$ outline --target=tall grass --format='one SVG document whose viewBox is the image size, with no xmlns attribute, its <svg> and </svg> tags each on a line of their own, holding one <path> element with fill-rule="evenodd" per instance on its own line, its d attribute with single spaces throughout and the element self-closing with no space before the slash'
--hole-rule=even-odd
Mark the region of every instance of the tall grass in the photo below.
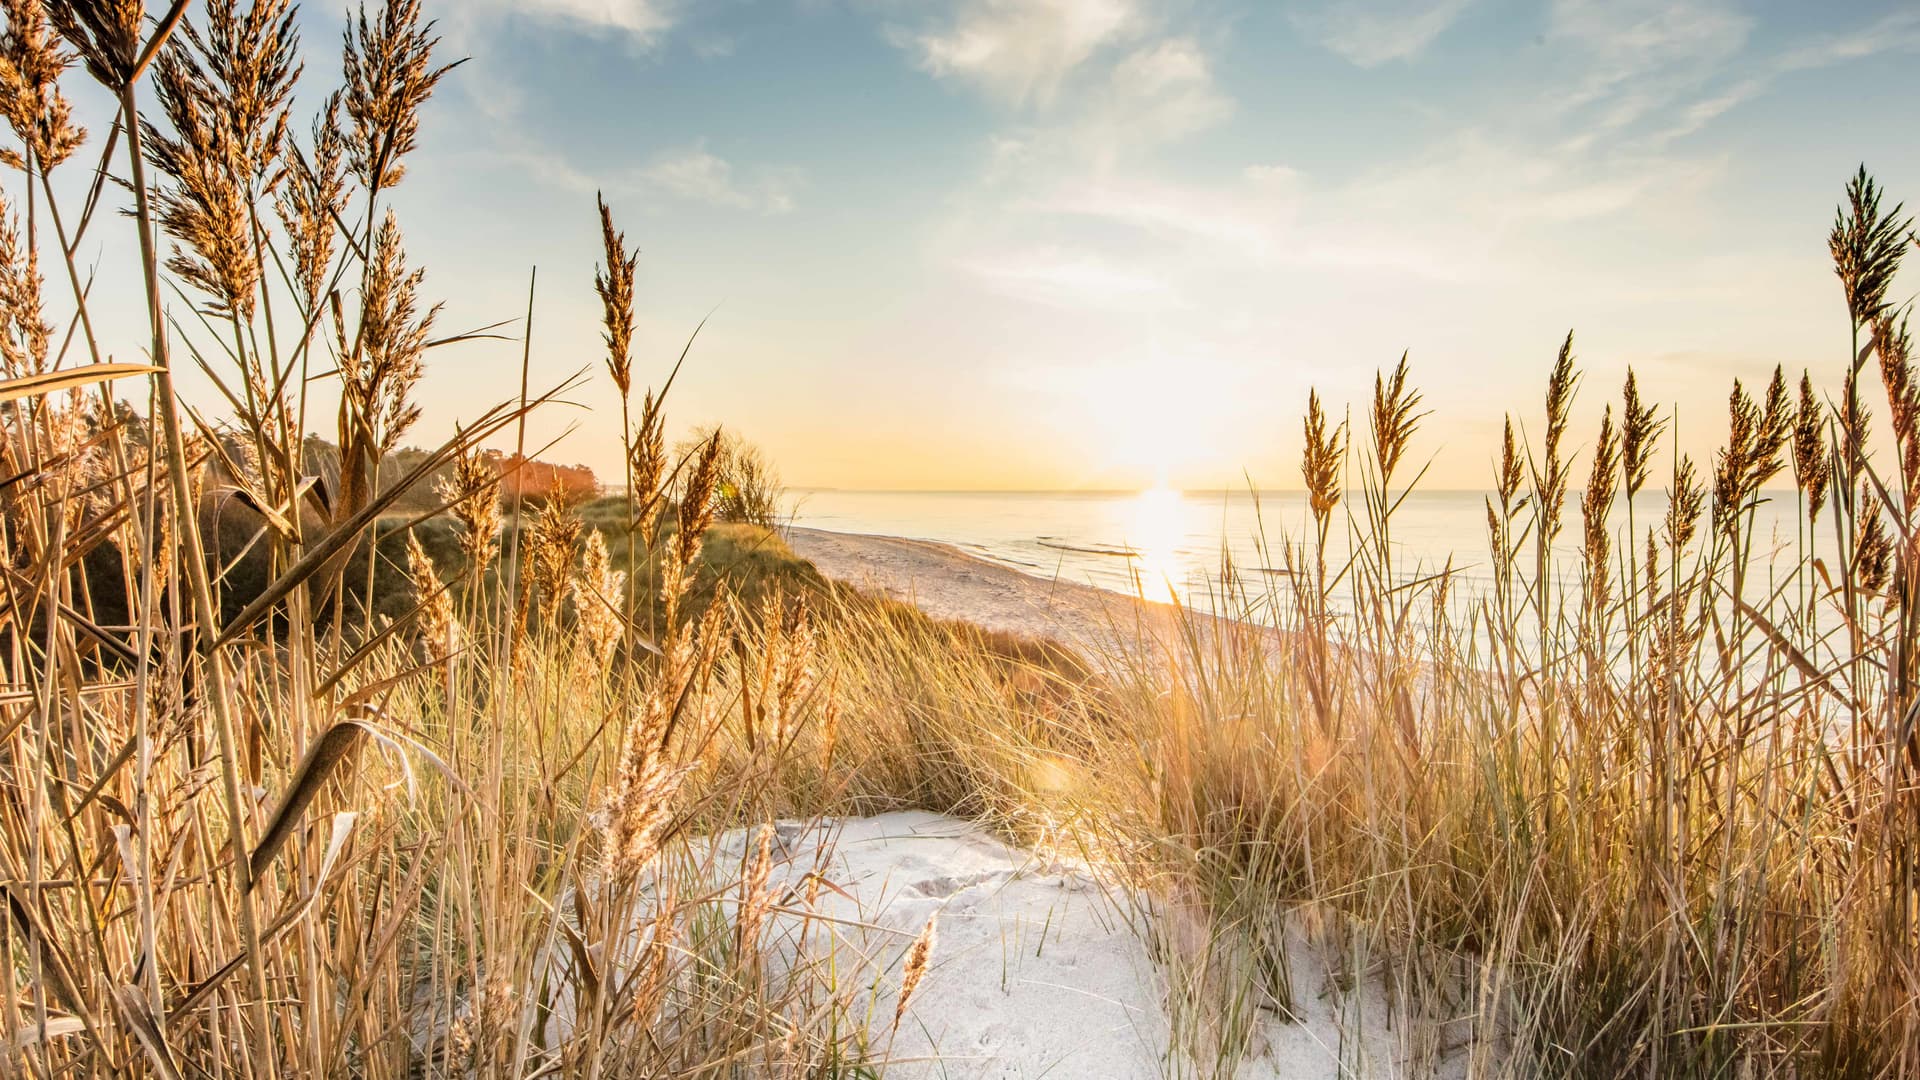
<svg viewBox="0 0 1920 1080">
<path fill-rule="evenodd" d="M 1380 987 L 1401 1044 L 1393 1062 L 1342 1049 L 1353 1075 L 1920 1077 L 1920 817 L 1913 500 L 1920 497 L 1920 390 L 1904 316 L 1887 294 L 1913 230 L 1862 170 L 1849 184 L 1829 241 L 1851 329 L 1835 402 L 1777 370 L 1760 393 L 1733 387 L 1725 447 L 1706 465 L 1663 456 L 1664 425 L 1632 375 L 1580 458 L 1572 411 L 1581 385 L 1571 334 L 1550 359 L 1542 415 L 1508 421 L 1487 503 L 1490 591 L 1463 597 L 1452 566 L 1408 565 L 1393 529 L 1420 476 L 1420 393 L 1408 358 L 1380 376 L 1361 428 L 1308 398 L 1302 470 L 1312 525 L 1282 553 L 1295 572 L 1221 597 L 1227 621 L 1182 612 L 1169 635 L 1094 657 L 946 623 L 818 581 L 765 529 L 710 525 L 731 484 L 718 431 L 669 452 L 664 412 L 684 348 L 650 389 L 634 343 L 635 257 L 604 202 L 597 296 L 623 427 L 625 493 L 586 510 L 559 496 L 509 510 L 480 443 L 511 433 L 543 393 L 486 411 L 403 470 L 380 467 L 419 418 L 415 394 L 445 336 L 386 197 L 404 180 L 424 104 L 450 70 L 417 0 L 389 0 L 350 19 L 341 71 L 304 140 L 290 114 L 303 68 L 290 0 L 213 0 L 149 13 L 138 0 L 3 0 L 0 87 L 19 192 L 0 216 L 0 645 L 0 885 L 6 896 L 0 1073 L 30 1075 L 868 1076 L 884 1070 L 887 1033 L 867 1026 L 875 988 L 836 980 L 834 962 L 775 937 L 773 913 L 809 920 L 810 901 L 769 892 L 770 820 L 918 807 L 975 817 L 1028 844 L 1088 858 L 1139 904 L 1177 1022 L 1172 1074 L 1226 1075 L 1317 986 L 1354 1018 Z M 93 229 L 134 228 L 151 334 L 117 352 L 96 337 L 79 249 Z M 1798 547 L 1783 558 L 1759 551 L 1756 513 L 1791 473 Z M 322 422 L 317 383 L 334 387 L 339 482 L 316 483 L 298 447 Z M 96 147 L 98 183 L 81 206 L 60 206 L 50 177 Z M 120 108 L 82 132 L 60 86 L 86 76 Z M 904 951 L 898 1011 L 940 951 L 932 923 Z M 246 508 L 244 552 L 203 528 L 216 495 Z M 182 403 L 173 372 L 190 359 L 214 381 L 212 409 Z M 1669 503 L 1657 522 L 1635 519 L 1633 497 L 1663 481 Z M 242 556 L 266 561 L 265 581 L 234 592 Z M 395 516 L 435 476 L 433 513 Z M 741 859 L 705 838 L 746 827 Z M 1556 554 L 1578 507 L 1578 562 Z M 1879 396 L 1891 436 L 1869 437 Z"/>
</svg>

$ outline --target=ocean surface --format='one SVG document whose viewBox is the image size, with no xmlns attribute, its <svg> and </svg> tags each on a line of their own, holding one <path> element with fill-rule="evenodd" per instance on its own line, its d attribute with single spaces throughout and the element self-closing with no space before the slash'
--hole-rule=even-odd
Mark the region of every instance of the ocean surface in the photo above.
<svg viewBox="0 0 1920 1080">
<path fill-rule="evenodd" d="M 1046 579 L 1064 580 L 1156 599 L 1175 597 L 1200 608 L 1219 607 L 1227 557 L 1246 590 L 1263 591 L 1269 583 L 1285 588 L 1286 543 L 1300 544 L 1310 524 L 1305 495 L 1300 491 L 1179 492 L 1160 489 L 1127 493 L 789 491 L 790 508 L 795 525 L 843 532 L 878 534 L 942 542 L 984 559 Z M 1392 546 L 1402 580 L 1453 567 L 1455 597 L 1465 600 L 1483 594 L 1491 586 L 1484 491 L 1415 491 L 1393 513 Z M 1756 515 L 1755 563 L 1792 560 L 1798 550 L 1796 494 L 1772 491 Z M 1567 575 L 1577 570 L 1581 532 L 1578 492 L 1571 492 L 1553 561 Z M 1659 525 L 1668 506 L 1665 491 L 1647 490 L 1634 501 L 1635 552 L 1644 560 L 1646 531 Z M 1363 513 L 1362 506 L 1336 508 L 1328 548 L 1329 572 L 1338 572 L 1351 551 L 1348 513 Z M 1612 515 L 1616 565 L 1629 522 L 1623 505 Z M 1531 546 L 1523 561 L 1531 568 Z"/>
</svg>

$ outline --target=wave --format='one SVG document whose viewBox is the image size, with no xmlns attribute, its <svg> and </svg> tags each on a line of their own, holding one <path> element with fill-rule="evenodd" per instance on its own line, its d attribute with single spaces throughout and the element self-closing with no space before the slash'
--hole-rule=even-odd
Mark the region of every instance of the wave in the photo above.
<svg viewBox="0 0 1920 1080">
<path fill-rule="evenodd" d="M 1068 552 L 1122 558 L 1141 558 L 1144 554 L 1130 547 L 1095 544 L 1089 546 L 1072 544 L 1054 537 L 1036 537 L 1036 543 L 1043 547 Z"/>
</svg>

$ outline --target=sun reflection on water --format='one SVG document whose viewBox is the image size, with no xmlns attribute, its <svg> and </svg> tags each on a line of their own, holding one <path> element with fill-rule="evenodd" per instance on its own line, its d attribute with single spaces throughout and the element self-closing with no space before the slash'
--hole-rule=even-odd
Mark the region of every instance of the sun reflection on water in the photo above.
<svg viewBox="0 0 1920 1080">
<path fill-rule="evenodd" d="M 1163 484 L 1140 492 L 1127 509 L 1124 541 L 1134 556 L 1129 560 L 1140 590 L 1150 596 L 1163 593 L 1170 588 L 1180 592 L 1186 584 L 1187 572 L 1181 557 L 1181 549 L 1188 534 L 1188 508 L 1182 493 Z"/>
</svg>

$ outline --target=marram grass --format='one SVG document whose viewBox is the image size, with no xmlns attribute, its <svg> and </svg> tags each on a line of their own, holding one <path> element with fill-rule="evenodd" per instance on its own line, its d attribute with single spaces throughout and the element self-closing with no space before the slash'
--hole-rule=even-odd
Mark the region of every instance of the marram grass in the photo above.
<svg viewBox="0 0 1920 1080">
<path fill-rule="evenodd" d="M 1912 540 L 1920 488 L 1920 391 L 1904 316 L 1887 294 L 1913 232 L 1863 170 L 1848 183 L 1829 241 L 1851 337 L 1828 369 L 1733 386 L 1726 446 L 1705 463 L 1662 457 L 1663 417 L 1632 375 L 1590 439 L 1573 424 L 1581 383 L 1571 335 L 1548 364 L 1542 413 L 1507 422 L 1487 502 L 1489 591 L 1466 598 L 1448 566 L 1403 566 L 1391 537 L 1397 505 L 1420 475 L 1421 395 L 1403 356 L 1352 430 L 1309 397 L 1302 468 L 1312 529 L 1279 553 L 1298 573 L 1219 598 L 1232 623 L 1186 616 L 1172 634 L 1093 657 L 947 623 L 823 583 L 762 528 L 710 524 L 729 487 L 720 432 L 669 452 L 663 421 L 677 360 L 651 388 L 633 349 L 635 257 L 604 202 L 598 296 L 623 427 L 625 493 L 587 518 L 562 494 L 527 505 L 475 451 L 552 395 L 501 387 L 504 401 L 399 475 L 381 467 L 418 418 L 413 394 L 446 344 L 386 196 L 403 181 L 422 106 L 448 71 L 418 0 L 387 0 L 352 20 L 339 89 L 303 138 L 289 111 L 303 66 L 289 0 L 218 0 L 148 12 L 139 0 L 4 0 L 0 109 L 16 137 L 0 245 L 0 887 L 7 897 L 0 992 L 0 1074 L 44 1076 L 877 1076 L 887 1055 L 865 1035 L 874 988 L 835 984 L 819 966 L 787 970 L 768 937 L 768 821 L 919 807 L 980 818 L 1024 843 L 1092 858 L 1147 918 L 1179 1033 L 1172 1075 L 1223 1074 L 1249 1052 L 1249 1025 L 1295 1008 L 1288 935 L 1305 935 L 1336 987 L 1387 986 L 1405 1076 L 1920 1077 L 1920 583 Z M 137 230 L 151 341 L 96 340 L 76 252 L 93 229 Z M 369 549 L 400 498 L 435 475 L 450 542 Z M 1753 522 L 1763 500 L 1795 500 L 1798 548 L 1760 570 Z M 79 128 L 61 82 L 96 80 L 140 122 Z M 49 174 L 96 150 L 104 210 L 55 202 Z M 221 528 L 239 504 L 268 572 L 243 589 Z M 340 474 L 317 480 L 288 448 L 330 416 Z M 223 395 L 191 412 L 176 396 L 172 369 L 203 360 Z M 940 948 L 930 923 L 895 974 L 903 1008 Z M 743 865 L 716 866 L 700 836 L 759 827 Z M 1669 494 L 1658 520 L 1634 520 L 1631 498 L 1651 485 Z M 335 382 L 339 408 L 308 407 L 313 380 Z M 1556 539 L 1578 535 L 1577 561 L 1558 566 Z"/>
</svg>

